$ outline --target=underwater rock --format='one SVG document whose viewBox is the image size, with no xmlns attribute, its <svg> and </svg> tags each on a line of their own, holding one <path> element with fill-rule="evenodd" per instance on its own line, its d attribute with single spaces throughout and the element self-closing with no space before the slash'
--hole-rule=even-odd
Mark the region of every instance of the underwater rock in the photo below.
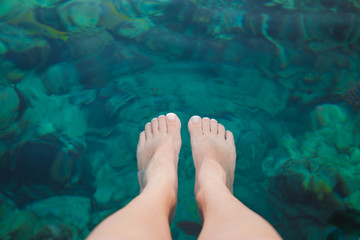
<svg viewBox="0 0 360 240">
<path fill-rule="evenodd" d="M 6 45 L 4 43 L 0 41 L 0 54 L 2 55 L 6 53 L 8 49 Z"/>
<path fill-rule="evenodd" d="M 136 178 L 129 178 L 130 174 L 126 174 L 125 171 L 115 171 L 107 166 L 97 170 L 99 171 L 96 176 L 96 190 L 93 196 L 96 205 L 101 208 L 107 208 L 111 207 L 114 202 L 122 203 L 132 195 L 135 194 L 134 190 L 129 186 L 137 183 Z M 123 179 L 120 181 L 115 179 Z M 132 181 L 132 184 L 129 182 Z"/>
<path fill-rule="evenodd" d="M 63 142 L 68 146 L 72 146 L 77 145 L 81 146 L 85 143 L 83 137 L 87 130 L 86 113 L 78 108 L 80 107 L 70 103 L 68 98 L 62 98 L 57 95 L 46 95 L 48 94 L 41 95 L 42 92 L 38 93 L 37 91 L 43 87 L 40 79 L 32 79 L 36 86 L 36 81 L 39 80 L 40 84 L 35 93 L 31 92 L 32 88 L 28 89 L 29 86 L 22 86 L 22 91 L 31 97 L 31 108 L 28 108 L 23 117 L 28 123 L 28 131 L 30 131 L 33 136 L 40 136 L 53 135 L 57 136 L 60 134 Z M 21 84 L 27 83 L 21 80 Z"/>
<path fill-rule="evenodd" d="M 78 160 L 76 154 L 75 150 L 66 150 L 65 146 L 59 141 L 53 140 L 48 137 L 48 139 L 30 141 L 26 141 L 25 143 L 17 145 L 15 150 L 12 155 L 10 171 L 14 174 L 11 178 L 23 183 L 33 183 L 46 185 L 49 184 L 63 184 L 74 183 L 72 178 L 76 178 L 80 173 L 78 172 L 80 167 L 76 164 Z"/>
<path fill-rule="evenodd" d="M 0 40 L 7 50 L 17 51 L 21 52 L 31 48 L 37 45 L 44 45 L 44 41 L 41 40 L 37 38 L 30 38 L 32 37 L 25 32 L 21 27 L 15 25 L 4 23 L 0 23 Z"/>
<path fill-rule="evenodd" d="M 344 108 L 337 105 L 329 104 L 324 104 L 316 107 L 314 111 L 311 114 L 312 121 L 312 125 L 311 125 L 314 130 L 314 134 L 309 133 L 308 136 L 309 141 L 305 140 L 304 143 L 311 142 L 311 138 L 318 138 L 322 141 L 335 147 L 339 151 L 345 151 L 349 153 L 356 150 L 355 146 L 358 142 L 359 134 L 357 129 L 354 124 L 354 119 L 349 118 L 349 112 Z M 348 152 L 350 148 L 352 151 Z"/>
<path fill-rule="evenodd" d="M 125 20 L 120 23 L 116 28 L 117 29 L 113 29 L 114 34 L 125 37 L 132 38 L 136 38 L 142 35 L 147 32 L 153 27 L 156 26 L 148 19 L 136 19 L 134 20 Z"/>
<path fill-rule="evenodd" d="M 86 32 L 76 33 L 71 35 L 68 40 L 66 44 L 71 57 L 75 59 L 83 58 L 88 56 L 95 55 L 107 46 L 114 42 L 114 38 L 105 30 L 98 30 L 100 31 Z"/>
<path fill-rule="evenodd" d="M 91 164 L 92 172 L 95 178 L 95 184 L 96 190 L 93 196 L 96 206 L 103 209 L 112 208 L 114 203 L 122 204 L 128 200 L 131 196 L 136 195 L 138 188 L 137 181 L 138 183 L 136 172 L 131 171 L 135 166 L 128 162 L 130 156 L 124 155 L 118 155 L 124 152 L 117 151 L 113 152 L 114 147 L 109 147 L 104 151 L 93 153 L 90 163 Z M 105 141 L 106 145 L 110 145 L 114 146 L 115 142 L 119 143 L 119 141 L 113 140 Z M 116 161 L 117 159 L 121 163 L 117 166 L 113 167 L 109 166 Z M 109 157 L 114 158 L 112 161 L 103 161 Z"/>
<path fill-rule="evenodd" d="M 62 23 L 68 31 L 73 32 L 92 31 L 96 30 L 97 26 L 100 16 L 101 11 L 100 4 L 100 0 L 89 0 L 85 1 L 81 0 L 70 0 L 72 1 L 67 1 L 58 7 L 57 10 L 60 17 Z"/>
<path fill-rule="evenodd" d="M 76 63 L 77 68 L 80 73 L 80 82 L 87 88 L 97 88 L 104 87 L 110 81 L 114 80 L 115 78 L 122 77 L 125 75 L 132 74 L 143 71 L 153 65 L 150 59 L 140 54 L 137 50 L 130 46 L 125 45 L 120 43 L 115 43 L 107 46 L 95 56 L 91 56 L 90 58 L 86 58 Z"/>
<path fill-rule="evenodd" d="M 4 196 L 4 195 L 0 193 L 0 238 L 4 240 L 17 239 L 33 239 L 34 235 L 35 235 L 39 225 L 40 221 L 36 215 L 31 211 L 24 209 L 17 209 L 16 205 L 9 199 Z"/>
<path fill-rule="evenodd" d="M 351 234 L 354 236 L 359 236 L 360 232 L 360 211 L 355 209 L 348 209 L 334 212 L 329 218 L 328 221 L 331 225 L 335 225 L 346 233 Z"/>
<path fill-rule="evenodd" d="M 4 62 L 0 63 L 0 69 L 1 71 L 7 79 L 11 82 L 17 82 L 23 79 L 26 73 L 25 71 L 17 67 L 15 63 L 11 61 L 2 61 Z"/>
<path fill-rule="evenodd" d="M 269 179 L 267 184 L 268 190 L 272 191 L 278 198 L 284 201 L 294 203 L 300 203 L 304 204 L 309 203 L 314 203 L 333 204 L 334 208 L 341 209 L 341 203 L 335 204 L 337 200 L 337 193 L 335 192 L 335 188 L 340 181 L 336 173 L 332 171 L 330 165 L 325 165 L 323 166 L 316 162 L 312 162 L 305 159 L 298 159 L 290 160 L 283 159 L 281 163 L 276 163 L 276 171 L 271 171 L 265 168 L 271 166 L 266 162 L 270 160 L 268 158 L 263 164 L 263 170 L 272 175 Z"/>
<path fill-rule="evenodd" d="M 110 79 L 111 66 L 110 66 L 104 62 L 99 60 L 96 58 L 90 58 L 81 61 L 76 64 L 77 69 L 80 73 L 80 83 L 86 88 L 100 88 L 105 86 L 111 78 Z"/>
<path fill-rule="evenodd" d="M 295 202 L 300 204 L 298 206 L 303 212 L 303 216 L 311 216 L 316 218 L 316 221 L 323 221 L 319 216 L 330 216 L 334 211 L 357 207 L 360 178 L 357 173 L 359 170 L 358 159 L 359 152 L 358 148 L 360 141 L 358 119 L 351 116 L 351 113 L 342 106 L 330 104 L 324 104 L 316 107 L 311 114 L 313 123 L 311 130 L 294 138 L 289 135 L 284 136 L 279 145 L 288 152 L 285 154 L 277 155 L 275 151 L 270 152 L 270 153 L 263 163 L 263 171 L 269 178 L 266 185 L 266 189 L 271 192 L 281 201 L 291 203 Z M 309 208 L 309 203 L 314 206 Z"/>
<path fill-rule="evenodd" d="M 50 179 L 49 170 L 57 155 L 61 149 L 61 146 L 59 142 L 46 142 L 34 141 L 32 142 L 28 141 L 18 145 L 15 150 L 13 154 L 12 159 L 11 170 L 14 172 L 13 177 L 18 178 L 17 180 L 21 182 L 43 184 L 48 184 Z"/>
<path fill-rule="evenodd" d="M 16 62 L 20 68 L 25 69 L 31 69 L 36 68 L 45 64 L 47 61 L 50 54 L 51 48 L 49 44 L 44 41 L 39 45 L 41 46 L 35 46 L 24 51 L 18 52 L 20 51 L 9 51 L 7 55 L 7 58 L 12 60 Z"/>
<path fill-rule="evenodd" d="M 80 174 L 78 164 L 76 164 L 78 161 L 75 156 L 76 156 L 77 152 L 68 150 L 62 149 L 56 156 L 51 166 L 49 171 L 51 180 L 57 183 L 64 184 L 73 184 L 77 182 Z"/>
<path fill-rule="evenodd" d="M 240 73 L 242 73 L 241 81 L 240 78 L 236 83 L 236 87 L 239 92 L 237 97 L 237 101 L 242 101 L 245 106 L 251 107 L 255 107 L 259 108 L 269 114 L 274 116 L 286 107 L 287 101 L 289 97 L 289 91 L 276 83 L 272 81 L 261 76 L 259 71 L 252 69 L 248 69 Z"/>
<path fill-rule="evenodd" d="M 349 195 L 349 196 L 346 203 L 349 210 L 350 209 L 354 209 L 358 211 L 360 211 L 360 190 L 358 190 L 356 191 Z"/>
<path fill-rule="evenodd" d="M 35 68 L 42 65 L 46 63 L 50 54 L 51 50 L 51 46 L 47 41 L 42 38 L 37 36 L 35 37 L 30 35 L 31 29 L 24 31 L 24 29 L 18 26 L 4 23 L 0 23 L 0 41 L 7 49 L 5 57 L 9 60 L 12 60 L 18 64 L 18 66 L 24 69 L 30 69 Z"/>
<path fill-rule="evenodd" d="M 330 61 L 329 65 L 322 63 L 314 69 L 314 66 L 291 67 L 290 69 L 285 69 L 277 73 L 278 74 L 277 81 L 283 86 L 290 91 L 290 98 L 297 101 L 301 104 L 315 104 L 338 101 L 342 97 L 336 97 L 353 81 L 354 75 L 350 71 L 343 69 L 339 69 L 338 66 Z M 319 71 L 320 67 L 324 70 Z M 331 59 L 329 56 L 327 59 Z"/>
<path fill-rule="evenodd" d="M 352 152 L 349 160 L 355 164 L 359 161 L 360 157 L 360 148 L 356 147 L 357 148 L 354 148 Z"/>
<path fill-rule="evenodd" d="M 360 106 L 360 82 L 356 82 L 352 87 L 348 89 L 344 95 L 344 99 L 352 106 L 356 108 L 359 108 Z"/>
<path fill-rule="evenodd" d="M 58 63 L 60 64 L 53 65 L 48 69 L 46 71 L 43 75 L 42 77 L 42 81 L 45 87 L 49 94 L 55 94 L 60 95 L 68 93 L 71 89 L 79 84 L 78 81 L 78 74 L 76 68 L 72 65 L 68 63 Z"/>
<path fill-rule="evenodd" d="M 43 200 L 35 201 L 27 206 L 27 209 L 32 210 L 39 218 L 44 219 L 57 219 L 61 220 L 62 224 L 66 225 L 72 230 L 72 234 L 74 239 L 81 238 L 85 238 L 88 233 L 88 229 L 87 226 L 90 220 L 90 214 L 91 206 L 90 199 L 84 197 L 72 196 L 55 196 Z"/>
<path fill-rule="evenodd" d="M 115 6 L 118 11 L 124 14 L 125 14 L 130 17 L 137 17 L 156 16 L 160 16 L 165 14 L 167 9 L 170 7 L 173 2 L 172 0 L 139 0 L 141 1 L 132 2 L 129 0 L 113 0 Z"/>
<path fill-rule="evenodd" d="M 66 32 L 66 29 L 61 23 L 60 17 L 55 7 L 51 7 L 53 8 L 37 8 L 33 10 L 34 20 L 34 21 L 38 22 L 42 26 L 49 30 L 45 35 L 46 37 L 46 35 L 51 39 L 62 39 L 65 43 L 70 35 L 70 34 Z M 58 34 L 58 36 L 55 35 Z"/>
<path fill-rule="evenodd" d="M 74 239 L 79 236 L 77 236 L 77 232 L 73 227 L 63 223 L 62 219 L 48 218 L 43 218 L 45 219 L 41 219 L 41 221 L 37 229 L 36 228 L 37 232 L 34 235 L 33 239 L 44 239 L 59 240 L 70 239 Z"/>
<path fill-rule="evenodd" d="M 0 170 L 6 163 L 6 162 L 10 155 L 9 148 L 6 144 L 0 141 Z"/>
<path fill-rule="evenodd" d="M 14 70 L 6 74 L 7 79 L 11 81 L 12 82 L 17 82 L 24 78 L 25 72 L 23 70 L 19 69 L 14 69 Z"/>
<path fill-rule="evenodd" d="M 149 30 L 156 25 L 147 17 L 142 15 L 137 12 L 136 14 L 130 13 L 125 12 L 117 7 L 118 3 L 122 4 L 123 2 L 125 6 L 132 8 L 137 4 L 129 3 L 125 1 L 118 1 L 114 3 L 111 1 L 104 1 L 100 3 L 101 9 L 101 16 L 99 21 L 99 25 L 106 29 L 115 35 L 130 38 L 136 38 Z"/>
<path fill-rule="evenodd" d="M 344 123 L 347 119 L 347 115 L 343 108 L 340 107 L 336 105 L 330 104 L 325 104 L 317 106 L 313 112 L 313 118 L 316 119 L 316 123 L 323 127 L 335 126 L 337 125 L 344 124 Z M 315 129 L 319 127 L 314 126 L 314 122 L 313 127 Z"/>
<path fill-rule="evenodd" d="M 5 21 L 11 19 L 15 17 L 23 11 L 27 9 L 30 5 L 28 2 L 26 2 L 19 0 L 2 0 L 1 2 L 0 15 L 0 19 L 1 21 Z"/>
<path fill-rule="evenodd" d="M 0 130 L 6 129 L 8 127 L 16 120 L 19 114 L 20 108 L 20 99 L 16 91 L 13 87 L 1 87 L 0 85 L 0 101 L 1 105 L 0 110 Z"/>
<path fill-rule="evenodd" d="M 44 8 L 51 8 L 55 6 L 60 2 L 64 0 L 31 0 L 28 2 L 30 2 L 35 6 L 41 7 Z"/>
</svg>

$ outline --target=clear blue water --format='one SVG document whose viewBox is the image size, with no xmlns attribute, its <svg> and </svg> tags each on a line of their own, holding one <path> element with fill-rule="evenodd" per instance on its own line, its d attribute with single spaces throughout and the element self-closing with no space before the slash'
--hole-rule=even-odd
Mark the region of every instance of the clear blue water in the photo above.
<svg viewBox="0 0 360 240">
<path fill-rule="evenodd" d="M 360 5 L 358 1 L 254 0 L 233 1 L 171 0 L 72 0 L 33 0 L 24 2 L 19 0 L 2 0 L 0 7 L 0 239 L 84 239 L 101 220 L 126 204 L 139 193 L 135 155 L 138 135 L 146 122 L 159 115 L 169 112 L 177 112 L 183 124 L 182 133 L 183 144 L 179 164 L 179 193 L 176 214 L 171 228 L 174 239 L 196 239 L 195 226 L 186 233 L 180 223 L 200 222 L 193 194 L 194 172 L 186 123 L 192 115 L 207 116 L 218 120 L 234 133 L 237 147 L 237 162 L 234 187 L 235 196 L 270 222 L 285 239 L 358 239 L 360 235 L 360 145 L 359 105 L 360 97 L 359 73 L 360 65 Z"/>
</svg>

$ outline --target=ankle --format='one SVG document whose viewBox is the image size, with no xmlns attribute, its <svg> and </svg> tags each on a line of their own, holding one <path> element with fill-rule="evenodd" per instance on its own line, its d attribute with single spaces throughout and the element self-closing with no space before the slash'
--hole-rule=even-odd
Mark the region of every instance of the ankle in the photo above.
<svg viewBox="0 0 360 240">
<path fill-rule="evenodd" d="M 200 187 L 199 187 L 197 191 L 195 191 L 195 197 L 199 211 L 199 213 L 201 218 L 206 218 L 206 217 L 211 209 L 219 209 L 224 208 L 223 203 L 232 198 L 234 198 L 232 194 L 226 186 L 225 184 L 221 184 L 217 183 L 213 184 L 209 183 L 210 184 L 205 184 Z"/>
<path fill-rule="evenodd" d="M 221 186 L 225 185 L 226 187 L 227 179 L 227 175 L 220 163 L 214 160 L 208 159 L 210 160 L 205 160 L 197 170 L 196 168 L 196 182 L 198 186 L 199 190 L 201 188 L 210 188 L 210 189 L 214 186 Z"/>
<path fill-rule="evenodd" d="M 171 215 L 171 211 L 176 208 L 175 207 L 177 203 L 177 184 L 175 188 L 173 184 L 172 184 L 164 182 L 163 184 L 155 183 L 156 182 L 152 182 L 147 184 L 143 190 L 140 195 L 147 196 L 148 202 L 152 205 L 156 205 L 158 209 L 162 209 L 167 215 Z"/>
</svg>

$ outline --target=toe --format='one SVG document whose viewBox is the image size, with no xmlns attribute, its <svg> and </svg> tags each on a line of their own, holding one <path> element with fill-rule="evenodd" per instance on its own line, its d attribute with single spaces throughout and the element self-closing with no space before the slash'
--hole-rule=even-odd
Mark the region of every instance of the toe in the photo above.
<svg viewBox="0 0 360 240">
<path fill-rule="evenodd" d="M 196 138 L 197 136 L 201 136 L 203 135 L 202 128 L 202 119 L 198 116 L 192 116 L 188 123 L 188 129 L 190 133 L 190 137 L 192 138 Z"/>
<path fill-rule="evenodd" d="M 210 122 L 210 129 L 211 133 L 215 135 L 216 134 L 217 136 L 218 131 L 217 120 L 213 119 L 211 119 Z"/>
<path fill-rule="evenodd" d="M 202 120 L 202 125 L 203 133 L 205 134 L 210 133 L 210 119 L 208 117 L 204 117 Z"/>
<path fill-rule="evenodd" d="M 159 128 L 158 124 L 158 120 L 157 118 L 153 118 L 151 122 L 152 132 L 154 134 L 158 133 L 159 130 L 157 129 Z"/>
<path fill-rule="evenodd" d="M 145 131 L 146 139 L 148 139 L 152 137 L 152 130 L 151 123 L 148 122 L 145 126 Z"/>
<path fill-rule="evenodd" d="M 164 115 L 160 115 L 158 118 L 158 128 L 160 133 L 166 133 L 167 130 L 165 117 Z"/>
<path fill-rule="evenodd" d="M 139 136 L 138 146 L 142 145 L 146 140 L 146 136 L 145 131 L 142 131 Z"/>
<path fill-rule="evenodd" d="M 231 143 L 235 142 L 234 141 L 233 133 L 231 131 L 227 130 L 226 129 L 225 135 L 226 141 Z"/>
<path fill-rule="evenodd" d="M 219 136 L 225 139 L 225 128 L 222 124 L 218 124 L 218 132 Z"/>
<path fill-rule="evenodd" d="M 166 116 L 167 132 L 169 134 L 175 134 L 180 133 L 181 124 L 180 120 L 176 114 L 172 113 L 168 113 Z"/>
</svg>

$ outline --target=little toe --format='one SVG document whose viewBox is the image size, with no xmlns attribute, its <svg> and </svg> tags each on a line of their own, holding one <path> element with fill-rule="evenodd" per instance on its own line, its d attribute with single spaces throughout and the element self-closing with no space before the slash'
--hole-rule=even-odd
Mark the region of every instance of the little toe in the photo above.
<svg viewBox="0 0 360 240">
<path fill-rule="evenodd" d="M 148 139 L 152 137 L 152 130 L 151 123 L 148 122 L 145 126 L 145 131 L 146 139 Z"/>
<path fill-rule="evenodd" d="M 206 134 L 210 133 L 210 119 L 208 117 L 204 117 L 202 120 L 202 125 L 203 133 Z"/>
<path fill-rule="evenodd" d="M 146 136 L 145 131 L 142 131 L 139 136 L 138 146 L 143 145 L 146 140 Z"/>
<path fill-rule="evenodd" d="M 170 134 L 175 134 L 180 133 L 181 124 L 180 120 L 176 114 L 174 113 L 169 113 L 166 115 L 167 133 Z"/>
<path fill-rule="evenodd" d="M 165 116 L 164 115 L 160 115 L 158 118 L 158 128 L 160 133 L 166 133 L 167 129 Z"/>
<path fill-rule="evenodd" d="M 190 133 L 191 138 L 195 138 L 203 135 L 202 128 L 202 119 L 198 116 L 194 116 L 192 117 L 191 117 L 188 123 L 188 129 Z"/>
<path fill-rule="evenodd" d="M 232 132 L 228 130 L 226 130 L 225 135 L 226 141 L 230 143 L 233 143 L 234 141 L 234 137 Z"/>
<path fill-rule="evenodd" d="M 158 133 L 159 129 L 158 122 L 158 118 L 153 118 L 151 121 L 152 133 L 154 134 Z"/>
</svg>

